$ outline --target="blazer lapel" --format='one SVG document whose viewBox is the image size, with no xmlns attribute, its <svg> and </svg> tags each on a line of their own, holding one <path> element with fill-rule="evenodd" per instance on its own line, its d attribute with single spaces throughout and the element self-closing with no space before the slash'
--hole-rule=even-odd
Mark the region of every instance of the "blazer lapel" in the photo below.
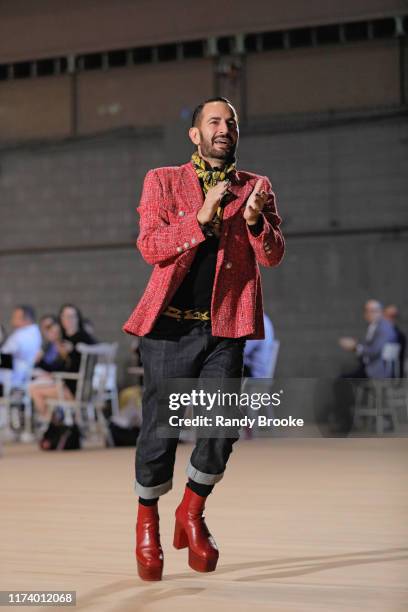
<svg viewBox="0 0 408 612">
<path fill-rule="evenodd" d="M 190 161 L 182 166 L 182 170 L 180 183 L 180 197 L 191 211 L 200 209 L 204 201 L 204 196 L 199 179 Z"/>
<path fill-rule="evenodd" d="M 246 200 L 249 196 L 252 190 L 252 185 L 250 181 L 246 181 L 246 182 L 239 178 L 238 173 L 236 173 L 233 179 L 229 188 L 229 191 L 232 195 L 228 197 L 227 203 L 224 209 L 224 214 L 223 218 L 226 219 L 230 218 L 238 212 Z"/>
</svg>

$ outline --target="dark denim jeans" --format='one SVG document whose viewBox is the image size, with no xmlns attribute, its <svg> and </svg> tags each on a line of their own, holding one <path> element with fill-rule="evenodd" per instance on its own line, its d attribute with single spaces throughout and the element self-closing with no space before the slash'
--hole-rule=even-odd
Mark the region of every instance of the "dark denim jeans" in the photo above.
<svg viewBox="0 0 408 612">
<path fill-rule="evenodd" d="M 158 417 L 158 392 L 161 381 L 171 378 L 241 378 L 243 365 L 244 338 L 232 339 L 211 336 L 211 323 L 206 322 L 183 330 L 183 335 L 171 337 L 155 332 L 141 338 L 140 348 L 144 369 L 143 424 L 138 438 L 136 450 L 136 477 L 135 490 L 139 496 L 148 499 L 160 496 L 171 489 L 178 438 L 161 438 L 156 435 L 156 428 Z M 233 445 L 239 438 L 237 433 L 237 437 L 219 438 L 198 438 L 186 471 L 189 478 L 201 484 L 213 484 L 221 480 Z"/>
</svg>

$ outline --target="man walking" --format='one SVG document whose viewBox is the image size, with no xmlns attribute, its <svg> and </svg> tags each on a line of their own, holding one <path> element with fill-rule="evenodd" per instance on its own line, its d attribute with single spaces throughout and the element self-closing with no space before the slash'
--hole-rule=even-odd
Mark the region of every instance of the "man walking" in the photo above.
<svg viewBox="0 0 408 612">
<path fill-rule="evenodd" d="M 278 265 L 284 254 L 284 241 L 279 228 L 280 222 L 270 181 L 265 177 L 235 169 L 235 157 L 239 136 L 237 112 L 226 98 L 208 99 L 194 110 L 189 136 L 196 149 L 189 162 L 180 166 L 157 168 L 146 173 L 139 209 L 140 229 L 137 245 L 143 257 L 154 269 L 144 294 L 123 328 L 126 333 L 141 336 L 140 347 L 144 368 L 143 422 L 136 449 L 136 491 L 139 496 L 136 553 L 139 575 L 144 580 L 161 580 L 164 558 L 159 533 L 158 498 L 171 489 L 177 443 L 178 439 L 158 438 L 156 430 L 158 415 L 158 390 L 163 380 L 174 378 L 241 378 L 245 339 L 264 338 L 262 295 L 258 263 L 271 267 Z M 204 521 L 203 512 L 206 498 L 222 478 L 236 438 L 198 438 L 187 468 L 188 482 L 181 502 L 176 511 L 174 547 L 189 549 L 189 566 L 198 571 L 214 571 L 218 559 L 218 548 Z"/>
</svg>

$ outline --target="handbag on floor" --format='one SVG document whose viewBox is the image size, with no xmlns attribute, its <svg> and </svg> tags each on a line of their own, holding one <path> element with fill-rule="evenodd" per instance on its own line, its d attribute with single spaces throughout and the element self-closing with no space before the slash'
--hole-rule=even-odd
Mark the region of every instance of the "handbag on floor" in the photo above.
<svg viewBox="0 0 408 612">
<path fill-rule="evenodd" d="M 75 421 L 69 425 L 64 423 L 64 411 L 60 408 L 56 408 L 53 413 L 50 422 L 39 443 L 40 448 L 43 450 L 77 450 L 81 448 L 81 433 L 79 428 Z"/>
</svg>

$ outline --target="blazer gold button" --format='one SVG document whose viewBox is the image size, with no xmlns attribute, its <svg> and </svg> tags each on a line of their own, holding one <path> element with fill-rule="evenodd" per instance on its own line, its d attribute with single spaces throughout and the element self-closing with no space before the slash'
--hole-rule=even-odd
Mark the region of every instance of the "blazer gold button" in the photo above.
<svg viewBox="0 0 408 612">
<path fill-rule="evenodd" d="M 180 217 L 184 216 L 185 214 L 185 212 L 181 210 L 180 210 L 178 214 Z"/>
<path fill-rule="evenodd" d="M 190 246 L 188 242 L 185 242 L 184 245 L 185 250 L 186 249 Z"/>
<path fill-rule="evenodd" d="M 233 263 L 229 262 L 226 264 L 226 268 L 228 269 L 232 268 L 232 264 Z"/>
<path fill-rule="evenodd" d="M 192 238 L 191 241 L 192 244 L 195 244 L 196 243 L 196 239 L 194 238 Z"/>
<path fill-rule="evenodd" d="M 182 247 L 178 246 L 180 247 L 177 247 L 177 251 L 178 253 L 182 252 L 183 248 L 182 250 Z"/>
</svg>

